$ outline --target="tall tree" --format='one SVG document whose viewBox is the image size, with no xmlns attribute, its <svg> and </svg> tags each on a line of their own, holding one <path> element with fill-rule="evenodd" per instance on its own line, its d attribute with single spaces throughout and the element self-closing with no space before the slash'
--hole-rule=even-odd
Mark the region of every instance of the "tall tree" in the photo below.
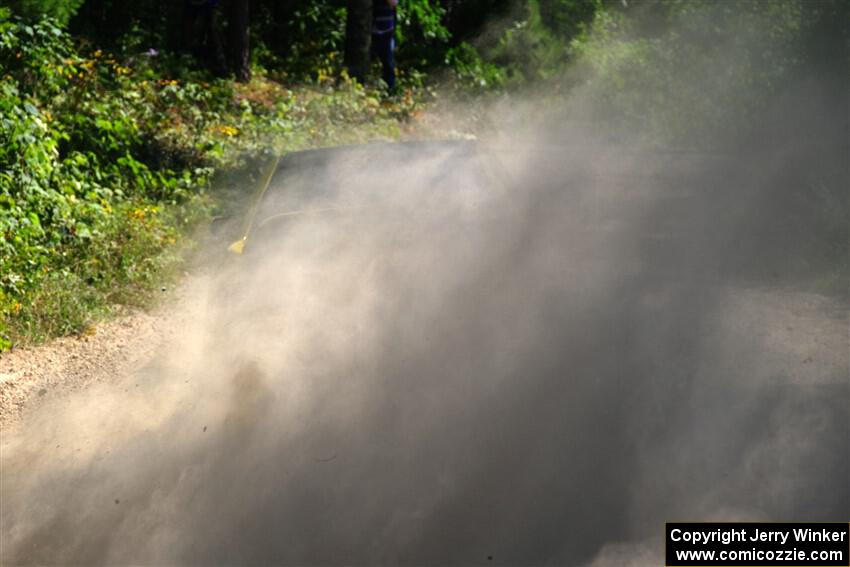
<svg viewBox="0 0 850 567">
<path fill-rule="evenodd" d="M 246 82 L 251 80 L 250 59 L 249 26 L 250 16 L 250 0 L 230 0 L 228 19 L 230 36 L 228 46 L 230 64 L 237 81 Z"/>
<path fill-rule="evenodd" d="M 371 43 L 372 9 L 372 0 L 347 0 L 347 11 L 344 62 L 350 76 L 359 82 L 363 82 L 369 67 Z"/>
<path fill-rule="evenodd" d="M 222 44 L 220 39 L 216 0 L 184 0 L 184 7 L 182 21 L 182 31 L 183 49 L 191 54 L 217 76 L 225 76 L 227 72 Z"/>
</svg>

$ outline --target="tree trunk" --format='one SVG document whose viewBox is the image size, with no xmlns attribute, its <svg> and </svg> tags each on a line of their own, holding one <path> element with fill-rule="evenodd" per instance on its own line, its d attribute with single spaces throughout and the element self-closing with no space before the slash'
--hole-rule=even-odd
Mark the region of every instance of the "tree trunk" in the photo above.
<svg viewBox="0 0 850 567">
<path fill-rule="evenodd" d="M 369 67 L 370 59 L 372 15 L 372 0 L 347 0 L 347 14 L 344 62 L 348 70 L 349 76 L 361 83 L 363 83 Z"/>
<path fill-rule="evenodd" d="M 276 55 L 285 60 L 291 52 L 291 48 L 288 23 L 292 20 L 295 12 L 302 0 L 277 0 L 266 5 L 271 4 L 269 8 L 273 23 L 273 33 L 272 46 Z"/>
<path fill-rule="evenodd" d="M 242 82 L 247 82 L 251 80 L 250 59 L 249 28 L 249 0 L 231 0 L 229 4 L 229 30 L 230 40 L 228 45 L 230 65 L 237 81 Z"/>
</svg>

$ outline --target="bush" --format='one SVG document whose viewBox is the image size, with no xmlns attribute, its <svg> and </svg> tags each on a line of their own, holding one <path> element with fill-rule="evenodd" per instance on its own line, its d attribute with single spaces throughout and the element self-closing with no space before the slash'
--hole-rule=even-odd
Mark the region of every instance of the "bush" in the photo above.
<svg viewBox="0 0 850 567">
<path fill-rule="evenodd" d="M 173 263 L 190 219 L 176 212 L 189 205 L 201 211 L 209 210 L 196 188 L 203 186 L 210 172 L 202 168 L 160 168 L 146 149 L 151 143 L 147 136 L 152 111 L 144 103 L 144 85 L 129 78 L 131 70 L 97 52 L 90 58 L 80 57 L 73 49 L 69 37 L 50 19 L 31 24 L 7 17 L 0 21 L 0 63 L 6 71 L 0 82 L 0 220 L 0 350 L 14 340 L 36 340 L 57 334 L 78 331 L 112 302 L 139 303 Z"/>
<path fill-rule="evenodd" d="M 640 132 L 654 143 L 707 149 L 721 137 L 740 136 L 750 127 L 757 110 L 789 79 L 799 60 L 798 44 L 801 26 L 801 3 L 797 0 L 781 0 L 774 2 L 755 2 L 738 5 L 720 2 L 662 2 L 646 21 L 623 12 L 603 11 L 598 13 L 592 27 L 573 41 L 573 49 L 580 63 L 585 88 L 594 92 L 596 113 L 621 129 Z M 648 34 L 647 27 L 655 28 Z"/>
<path fill-rule="evenodd" d="M 466 42 L 462 42 L 457 46 L 449 49 L 446 54 L 445 63 L 453 70 L 455 75 L 465 89 L 474 93 L 484 90 L 498 89 L 504 86 L 506 81 L 505 71 L 500 67 L 492 63 L 485 62 L 475 48 Z"/>
<path fill-rule="evenodd" d="M 205 193 L 214 172 L 228 172 L 255 162 L 258 156 L 320 146 L 396 137 L 417 102 L 409 95 L 393 101 L 382 101 L 382 93 L 328 76 L 317 76 L 311 84 L 290 90 L 260 75 L 247 86 L 210 78 L 181 66 L 181 59 L 162 52 L 122 60 L 98 49 L 83 54 L 52 19 L 29 24 L 7 14 L 0 19 L 0 64 L 6 71 L 0 82 L 0 351 L 11 344 L 81 331 L 116 303 L 143 306 L 176 268 L 192 241 L 186 236 L 218 206 Z"/>
<path fill-rule="evenodd" d="M 49 17 L 62 26 L 66 25 L 70 19 L 77 11 L 85 0 L 8 0 L 7 4 L 12 12 L 30 21 L 37 21 L 45 17 Z"/>
</svg>

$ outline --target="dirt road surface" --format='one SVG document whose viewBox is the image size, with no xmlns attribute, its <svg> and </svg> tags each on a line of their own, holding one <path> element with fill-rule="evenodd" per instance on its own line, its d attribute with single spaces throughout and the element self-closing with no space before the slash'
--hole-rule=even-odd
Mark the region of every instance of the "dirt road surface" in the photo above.
<svg viewBox="0 0 850 567">
<path fill-rule="evenodd" d="M 53 402 L 73 396 L 84 396 L 93 384 L 115 385 L 145 366 L 163 349 L 175 344 L 186 322 L 192 319 L 199 306 L 197 293 L 204 283 L 199 280 L 189 280 L 180 287 L 173 300 L 151 312 L 137 310 L 124 313 L 116 319 L 99 325 L 91 335 L 57 339 L 44 346 L 13 350 L 0 357 L 0 425 L 6 438 L 12 436 L 18 427 L 26 424 L 26 417 L 49 401 Z M 848 321 L 847 309 L 838 302 L 817 294 L 774 290 L 749 290 L 731 295 L 727 311 L 738 314 L 748 329 L 737 329 L 761 342 L 764 348 L 782 356 L 770 359 L 783 364 L 766 371 L 775 376 L 783 376 L 792 382 L 816 384 L 830 381 L 846 372 Z"/>
<path fill-rule="evenodd" d="M 227 395 L 216 381 L 203 385 L 204 350 L 192 338 L 203 327 L 211 298 L 204 278 L 190 278 L 182 287 L 174 301 L 153 313 L 132 313 L 100 326 L 93 336 L 60 339 L 44 346 L 7 353 L 0 362 L 2 426 L 0 462 L 5 483 L 0 482 L 0 493 L 17 510 L 1 529 L 7 543 L 5 560 L 38 562 L 67 556 L 96 563 L 131 560 L 138 552 L 145 562 L 180 561 L 180 556 L 160 555 L 165 550 L 184 549 L 185 557 L 207 557 L 184 547 L 192 526 L 185 525 L 177 532 L 156 529 L 159 516 L 180 518 L 195 486 L 227 494 L 229 484 L 216 488 L 223 479 L 238 480 L 255 469 L 229 457 L 251 446 L 253 436 L 267 440 L 269 433 L 252 432 L 256 417 L 263 414 L 266 395 L 249 371 L 231 378 L 237 394 Z M 745 371 L 757 373 L 752 382 L 806 387 L 835 386 L 848 376 L 848 307 L 818 294 L 772 289 L 731 289 L 723 292 L 723 307 L 705 331 L 714 351 L 728 354 L 718 372 L 742 373 L 734 353 L 761 351 L 762 366 Z M 296 467 L 308 467 L 316 481 L 351 470 L 341 447 L 310 434 L 311 415 L 275 416 L 277 443 L 294 443 L 286 453 Z M 102 518 L 87 515 L 91 533 L 79 534 L 69 512 L 38 509 L 60 506 L 63 497 L 42 493 L 39 488 L 64 491 L 70 482 L 88 488 L 72 496 L 76 506 L 88 506 L 93 494 L 108 500 L 95 506 Z M 613 557 L 639 557 L 648 564 L 660 559 L 654 546 L 623 547 L 615 542 L 600 549 L 595 563 L 604 565 Z M 153 530 L 150 542 L 120 536 L 126 528 Z M 642 298 L 644 310 L 664 309 L 664 296 L 648 295 Z M 290 498 L 315 499 L 316 506 L 330 496 L 295 491 Z M 19 494 L 37 494 L 31 513 L 20 501 Z M 294 383 L 287 387 L 292 397 L 302 395 L 311 386 Z M 221 453 L 205 454 L 213 439 L 223 440 Z M 227 413 L 209 412 L 224 398 L 229 398 Z M 798 439 L 784 437 L 782 443 L 807 444 L 805 430 Z M 115 467 L 133 472 L 99 478 Z M 170 490 L 191 493 L 173 502 Z M 204 481 L 204 471 L 214 471 L 221 478 Z M 306 435 L 306 446 L 286 439 L 293 438 Z M 199 421 L 195 418 L 217 414 L 219 420 Z M 123 526 L 110 533 L 108 525 Z M 340 542 L 340 555 L 348 549 Z"/>
<path fill-rule="evenodd" d="M 170 344 L 174 344 L 197 303 L 192 301 L 193 294 L 198 291 L 202 278 L 195 277 L 186 279 L 166 303 L 148 312 L 140 310 L 124 310 L 115 319 L 97 325 L 90 334 L 56 339 L 45 345 L 27 348 L 18 348 L 0 355 L 0 426 L 6 439 L 13 437 L 18 428 L 27 426 L 27 419 L 45 405 L 62 404 L 70 399 L 88 396 L 92 387 L 98 385 L 116 387 L 124 379 L 148 364 Z"/>
</svg>

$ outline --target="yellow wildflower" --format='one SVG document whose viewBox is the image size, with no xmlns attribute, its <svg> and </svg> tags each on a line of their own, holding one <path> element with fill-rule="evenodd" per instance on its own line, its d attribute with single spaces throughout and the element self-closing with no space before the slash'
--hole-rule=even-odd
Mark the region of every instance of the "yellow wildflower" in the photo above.
<svg viewBox="0 0 850 567">
<path fill-rule="evenodd" d="M 239 134 L 239 130 L 237 128 L 227 125 L 217 125 L 212 128 L 216 131 L 226 136 L 231 137 L 237 136 Z"/>
</svg>

